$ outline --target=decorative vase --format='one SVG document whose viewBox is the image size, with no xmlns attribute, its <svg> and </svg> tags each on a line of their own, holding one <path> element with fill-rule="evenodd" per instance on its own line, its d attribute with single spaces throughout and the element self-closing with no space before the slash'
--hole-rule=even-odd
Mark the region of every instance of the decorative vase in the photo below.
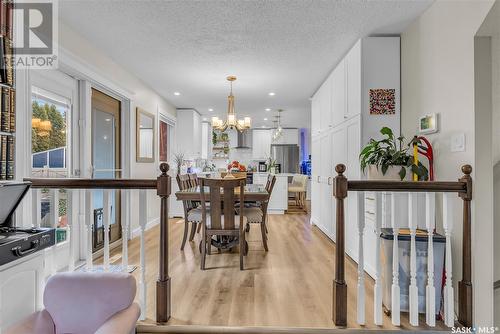
<svg viewBox="0 0 500 334">
<path fill-rule="evenodd" d="M 402 166 L 389 166 L 384 176 L 381 169 L 375 165 L 368 165 L 367 178 L 369 180 L 392 180 L 401 181 L 399 173 Z M 409 181 L 412 173 L 407 170 L 406 176 L 402 181 Z"/>
</svg>

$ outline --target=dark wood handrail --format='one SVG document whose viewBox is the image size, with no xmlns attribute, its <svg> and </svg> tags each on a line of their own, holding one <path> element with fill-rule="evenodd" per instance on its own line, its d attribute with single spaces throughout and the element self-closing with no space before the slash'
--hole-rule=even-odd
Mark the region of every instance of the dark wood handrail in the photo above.
<svg viewBox="0 0 500 334">
<path fill-rule="evenodd" d="M 458 181 L 446 182 L 434 182 L 382 181 L 348 180 L 344 174 L 346 170 L 346 165 L 340 164 L 335 167 L 337 175 L 334 179 L 333 188 L 333 194 L 336 199 L 336 227 L 337 249 L 335 255 L 335 278 L 333 284 L 333 308 L 332 316 L 334 323 L 338 326 L 346 326 L 347 320 L 347 288 L 344 269 L 345 257 L 344 249 L 345 237 L 345 218 L 344 203 L 349 191 L 378 191 L 401 192 L 456 192 L 463 202 L 463 223 L 462 252 L 462 277 L 458 284 L 458 319 L 461 324 L 467 327 L 472 327 L 473 303 L 472 275 L 471 264 L 472 260 L 471 237 L 471 210 L 472 190 L 471 165 L 465 165 L 461 168 L 463 175 Z"/>
<path fill-rule="evenodd" d="M 357 180 L 353 181 L 347 181 L 348 191 L 379 191 L 402 192 L 446 192 L 465 193 L 467 190 L 467 186 L 466 182 L 456 181 L 426 181 L 422 182 L 406 181 L 383 181 L 375 180 L 371 181 L 361 180 Z"/>
<path fill-rule="evenodd" d="M 78 189 L 157 189 L 157 179 L 97 179 L 75 178 L 24 178 L 25 181 L 31 182 L 31 187 L 33 188 Z"/>
<path fill-rule="evenodd" d="M 155 179 L 98 179 L 76 178 L 25 178 L 24 181 L 30 181 L 32 188 L 73 189 L 156 189 L 161 201 L 160 210 L 160 231 L 159 264 L 159 272 L 156 287 L 156 321 L 159 323 L 165 323 L 171 318 L 171 282 L 168 265 L 169 260 L 168 253 L 169 246 L 168 241 L 168 199 L 171 193 L 171 178 L 167 173 L 170 166 L 166 163 L 161 163 L 160 168 L 161 174 Z"/>
</svg>

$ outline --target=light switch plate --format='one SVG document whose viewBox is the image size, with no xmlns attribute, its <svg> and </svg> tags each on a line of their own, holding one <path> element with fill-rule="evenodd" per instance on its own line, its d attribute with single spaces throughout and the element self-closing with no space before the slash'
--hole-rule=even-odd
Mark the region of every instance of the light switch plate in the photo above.
<svg viewBox="0 0 500 334">
<path fill-rule="evenodd" d="M 451 146 L 450 148 L 451 152 L 464 152 L 465 150 L 465 133 L 458 133 L 460 134 L 453 135 L 451 138 Z"/>
</svg>

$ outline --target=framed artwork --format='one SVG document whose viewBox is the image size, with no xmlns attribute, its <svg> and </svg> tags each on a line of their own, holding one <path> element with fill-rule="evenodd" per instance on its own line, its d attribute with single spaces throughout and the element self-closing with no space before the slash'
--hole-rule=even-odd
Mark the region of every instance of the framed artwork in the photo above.
<svg viewBox="0 0 500 334">
<path fill-rule="evenodd" d="M 167 162 L 169 157 L 168 153 L 168 139 L 169 135 L 168 130 L 169 125 L 161 119 L 159 122 L 159 161 L 162 162 Z"/>
<path fill-rule="evenodd" d="M 145 111 L 140 108 L 136 108 L 136 161 L 139 162 L 150 162 L 150 163 L 155 161 L 154 151 L 155 123 L 155 116 L 152 114 Z"/>
<path fill-rule="evenodd" d="M 438 125 L 437 114 L 433 113 L 435 114 L 431 114 L 420 117 L 419 122 L 419 133 L 424 134 L 434 133 L 438 131 Z"/>
<path fill-rule="evenodd" d="M 396 100 L 395 93 L 396 93 L 395 89 L 369 89 L 369 110 L 371 115 L 391 115 L 396 113 L 396 107 L 395 109 Z"/>
</svg>

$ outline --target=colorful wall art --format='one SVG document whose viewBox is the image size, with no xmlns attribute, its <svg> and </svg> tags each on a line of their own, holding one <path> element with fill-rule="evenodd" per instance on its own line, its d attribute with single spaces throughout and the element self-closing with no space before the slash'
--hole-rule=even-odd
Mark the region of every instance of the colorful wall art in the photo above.
<svg viewBox="0 0 500 334">
<path fill-rule="evenodd" d="M 388 115 L 396 113 L 395 102 L 396 104 L 395 97 L 395 89 L 369 89 L 369 109 L 371 115 Z"/>
</svg>

